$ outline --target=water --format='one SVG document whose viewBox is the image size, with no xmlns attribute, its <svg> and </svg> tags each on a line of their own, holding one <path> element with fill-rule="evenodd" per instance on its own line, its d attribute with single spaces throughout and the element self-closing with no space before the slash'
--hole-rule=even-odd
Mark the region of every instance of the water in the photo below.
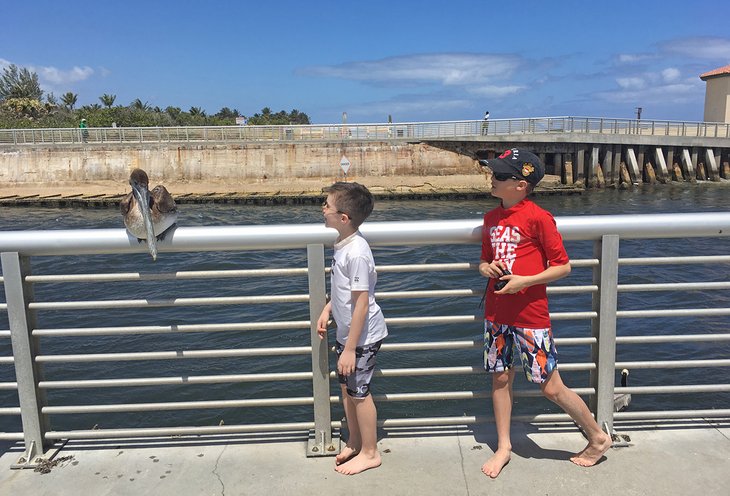
<svg viewBox="0 0 730 496">
<path fill-rule="evenodd" d="M 154 265 L 147 254 L 33 258 L 33 274 L 58 274 L 88 272 L 165 272 L 220 269 L 303 267 L 307 262 L 303 249 L 278 252 L 162 253 Z M 52 328 L 308 320 L 308 304 L 286 303 L 275 305 L 247 305 L 39 312 L 37 328 Z M 309 329 L 291 330 L 41 338 L 41 351 L 43 355 L 308 346 Z M 635 191 L 595 190 L 582 195 L 541 197 L 536 200 L 557 216 L 578 215 L 717 211 L 730 209 L 730 196 L 726 187 L 705 183 L 696 185 L 647 186 Z M 293 278 L 75 284 L 37 284 L 34 289 L 37 301 L 54 301 L 294 294 L 306 293 L 306 277 Z M 46 380 L 67 380 L 189 376 L 307 371 L 311 366 L 308 354 L 279 357 L 264 357 L 45 364 Z M 125 388 L 57 389 L 47 391 L 50 405 L 70 405 L 271 398 L 312 395 L 309 381 L 288 381 Z M 311 406 L 293 407 L 218 409 L 107 414 L 52 415 L 52 429 L 138 427 L 306 421 L 311 421 Z M 321 224 L 321 210 L 315 206 L 181 205 L 180 226 L 303 223 Z M 0 219 L 0 230 L 98 228 L 121 227 L 121 217 L 116 209 L 5 208 Z M 495 199 L 472 201 L 379 201 L 370 221 L 478 218 L 497 204 Z M 621 241 L 621 257 L 730 254 L 730 238 Z M 619 294 L 619 309 L 715 307 L 727 306 L 729 291 L 693 291 Z M 389 247 L 374 249 L 377 265 L 478 261 L 478 245 L 461 246 Z M 669 334 L 727 332 L 730 317 L 708 317 L 676 320 L 659 318 L 618 320 L 618 335 Z M 730 354 L 730 343 L 618 346 L 618 361 L 728 358 Z M 488 391 L 484 375 L 434 376 L 375 379 L 375 393 L 476 390 Z M 484 282 L 473 272 L 432 274 L 380 273 L 377 291 L 467 288 L 482 289 Z M 695 266 L 621 267 L 620 283 L 703 281 L 727 281 L 728 267 Z M 381 300 L 386 317 L 436 315 L 479 315 L 478 298 Z M 491 414 L 488 400 L 465 401 L 380 403 L 379 410 L 383 418 Z M 480 349 L 446 351 L 383 352 L 379 357 L 380 368 L 481 365 Z M 631 370 L 630 385 L 698 384 L 729 382 L 726 368 Z M 727 408 L 730 393 L 678 395 L 635 395 L 631 410 L 706 408 Z M 391 326 L 390 342 L 481 339 L 480 324 L 413 327 Z M 589 295 L 552 296 L 551 311 L 589 310 Z M 557 337 L 590 336 L 589 321 L 559 321 L 554 324 Z M 555 407 L 541 398 L 518 398 L 514 414 L 556 412 Z M 563 346 L 559 355 L 564 362 L 590 362 L 588 346 Z M 591 258 L 591 242 L 566 242 L 571 259 Z M 589 284 L 591 270 L 575 268 L 570 278 L 557 284 Z M 563 372 L 564 379 L 572 387 L 587 387 L 588 373 Z M 19 417 L 0 416 L 0 431 L 20 431 Z M 0 407 L 18 406 L 16 392 L 0 391 Z M 14 381 L 13 366 L 0 365 L 0 381 Z M 9 339 L 1 339 L 0 356 L 12 355 Z M 8 329 L 7 313 L 1 312 L 0 329 Z M 517 389 L 532 389 L 523 379 L 516 380 Z M 334 406 L 334 418 L 342 414 L 339 406 Z"/>
</svg>

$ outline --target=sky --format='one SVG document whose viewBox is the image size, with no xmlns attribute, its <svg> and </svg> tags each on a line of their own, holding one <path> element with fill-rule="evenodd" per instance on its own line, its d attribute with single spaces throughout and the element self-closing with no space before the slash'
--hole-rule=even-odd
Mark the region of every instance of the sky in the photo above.
<svg viewBox="0 0 730 496">
<path fill-rule="evenodd" d="M 492 119 L 557 116 L 636 118 L 637 106 L 642 108 L 641 119 L 699 121 L 703 120 L 705 85 L 699 74 L 730 64 L 730 2 L 724 0 L 542 1 L 397 0 L 333 1 L 197 1 L 77 0 L 73 2 L 0 0 L 0 70 L 11 63 L 37 72 L 43 90 L 58 96 L 70 91 L 78 95 L 77 106 L 99 103 L 101 94 L 117 95 L 115 104 L 127 105 L 137 98 L 153 107 L 199 107 L 212 115 L 227 106 L 248 117 L 268 106 L 273 112 L 300 110 L 315 124 L 341 123 L 345 112 L 349 123 L 413 122 L 481 119 L 488 110 Z"/>
</svg>

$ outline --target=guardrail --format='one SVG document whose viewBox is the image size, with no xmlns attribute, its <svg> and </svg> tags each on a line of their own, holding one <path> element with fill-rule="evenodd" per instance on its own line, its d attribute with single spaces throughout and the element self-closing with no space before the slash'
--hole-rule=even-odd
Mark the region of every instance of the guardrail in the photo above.
<svg viewBox="0 0 730 496">
<path fill-rule="evenodd" d="M 14 367 L 16 380 L 0 383 L 0 390 L 17 391 L 19 405 L 0 404 L 0 415 L 21 417 L 23 432 L 0 432 L 0 439 L 25 441 L 25 460 L 37 460 L 51 443 L 59 439 L 132 437 L 243 432 L 311 430 L 308 456 L 332 453 L 334 432 L 342 423 L 332 419 L 331 406 L 338 403 L 335 375 L 329 360 L 329 344 L 316 336 L 316 321 L 326 301 L 325 248 L 334 241 L 334 232 L 319 225 L 180 227 L 158 246 L 160 253 L 191 252 L 264 252 L 257 267 L 242 269 L 220 268 L 154 272 L 83 272 L 91 254 L 107 254 L 101 265 L 113 265 L 116 257 L 146 249 L 121 229 L 0 232 L 0 253 L 6 302 L 0 304 L 0 312 L 6 311 L 10 330 L 0 330 L 0 340 L 11 339 L 13 356 L 0 356 L 0 367 Z M 588 270 L 587 283 L 549 287 L 551 298 L 570 297 L 569 311 L 552 312 L 552 321 L 584 320 L 590 323 L 590 335 L 557 338 L 558 347 L 590 347 L 590 362 L 560 362 L 561 371 L 588 373 L 588 385 L 573 390 L 586 397 L 599 422 L 611 429 L 615 418 L 630 419 L 651 418 L 718 417 L 730 415 L 728 408 L 614 412 L 614 394 L 711 394 L 730 391 L 730 383 L 679 385 L 665 377 L 663 383 L 616 388 L 616 370 L 730 366 L 728 357 L 705 359 L 696 353 L 682 361 L 650 361 L 646 345 L 730 341 L 730 333 L 670 332 L 658 328 L 654 334 L 616 337 L 617 319 L 668 317 L 678 319 L 730 315 L 730 308 L 650 308 L 635 310 L 619 310 L 618 293 L 634 292 L 655 293 L 695 290 L 714 291 L 730 289 L 730 281 L 716 282 L 619 284 L 620 266 L 662 267 L 693 264 L 730 264 L 730 255 L 710 253 L 713 238 L 730 235 L 730 213 L 557 217 L 556 221 L 564 239 L 592 242 L 594 256 L 571 261 L 576 269 L 566 282 L 580 281 L 579 272 Z M 412 327 L 457 325 L 481 333 L 481 313 L 439 314 L 446 302 L 480 297 L 484 281 L 476 275 L 476 263 L 460 262 L 377 266 L 381 278 L 390 273 L 411 274 L 445 275 L 472 273 L 479 288 L 429 288 L 423 278 L 414 280 L 417 288 L 398 285 L 375 295 L 385 305 L 389 300 L 412 299 L 426 302 L 416 316 L 385 315 L 390 330 Z M 152 427 L 56 430 L 52 417 L 86 415 L 93 423 L 103 424 L 107 414 L 233 409 L 281 408 L 306 410 L 311 421 L 182 426 L 168 425 L 155 414 Z M 386 342 L 381 355 L 409 356 L 406 367 L 380 367 L 377 377 L 479 377 L 484 373 L 473 358 L 480 355 L 481 339 L 445 339 L 437 341 Z M 394 245 L 477 245 L 481 239 L 480 219 L 452 221 L 378 222 L 364 225 L 362 231 L 376 251 Z M 162 311 L 190 307 L 223 307 L 229 305 L 270 309 L 270 321 L 210 322 L 216 312 L 197 311 L 185 322 L 169 311 L 153 322 L 134 313 L 128 320 L 119 320 L 115 310 L 156 308 Z M 138 338 L 160 339 L 200 332 L 209 337 L 232 332 L 256 334 L 256 346 L 159 350 L 133 348 Z M 704 255 L 619 258 L 620 241 L 671 238 L 686 240 L 697 237 L 709 238 Z M 375 394 L 377 404 L 479 400 L 486 406 L 487 390 L 465 388 L 457 381 L 452 391 L 393 391 Z M 217 385 L 230 389 L 291 382 L 311 384 L 311 394 L 276 397 L 259 387 L 257 397 L 207 399 L 207 389 Z M 380 420 L 383 427 L 454 425 L 490 421 L 492 417 L 477 415 L 417 417 L 411 409 L 405 416 Z M 284 365 L 309 363 L 307 370 L 260 371 L 254 367 L 245 373 L 225 374 L 215 360 L 235 358 L 275 360 Z M 31 259 L 47 256 L 68 257 L 73 274 L 31 273 Z M 135 365 L 152 361 L 197 363 L 196 368 L 138 377 Z M 268 268 L 268 250 L 294 250 L 292 260 L 307 260 L 304 267 Z M 439 366 L 417 355 L 430 349 L 445 353 L 463 350 L 466 362 Z M 67 369 L 90 363 L 117 363 L 94 377 L 66 379 Z M 74 404 L 54 392 L 94 390 L 105 402 Z M 48 312 L 72 312 L 66 327 L 44 328 L 38 316 Z M 227 280 L 252 279 L 264 281 L 256 286 L 261 293 L 241 296 Z M 90 299 L 63 301 L 64 287 L 81 284 L 91 286 Z M 646 358 L 616 362 L 616 346 L 636 346 Z M 563 414 L 515 415 L 525 421 L 560 421 L 569 419 Z M 196 283 L 208 279 L 219 281 L 213 296 L 199 296 Z M 166 392 L 168 387 L 193 388 L 197 397 L 185 400 Z M 137 392 L 144 386 L 159 387 L 154 401 L 140 401 Z M 92 338 L 106 339 L 103 352 L 87 349 Z M 33 295 L 44 286 L 52 288 L 50 301 Z M 539 396 L 539 391 L 517 391 L 516 397 Z M 148 294 L 146 298 L 127 298 L 127 292 Z M 115 295 L 107 299 L 97 293 Z"/>
<path fill-rule="evenodd" d="M 257 126 L 160 127 L 125 127 L 80 129 L 68 128 L 46 129 L 0 129 L 0 145 L 61 145 L 78 144 L 99 145 L 119 143 L 191 143 L 290 142 L 338 142 L 350 140 L 367 141 L 400 141 L 456 139 L 532 134 L 579 133 L 610 135 L 632 135 L 719 138 L 730 138 L 730 124 L 720 123 L 676 121 L 654 121 L 592 117 L 557 117 L 431 122 L 399 123 Z"/>
</svg>

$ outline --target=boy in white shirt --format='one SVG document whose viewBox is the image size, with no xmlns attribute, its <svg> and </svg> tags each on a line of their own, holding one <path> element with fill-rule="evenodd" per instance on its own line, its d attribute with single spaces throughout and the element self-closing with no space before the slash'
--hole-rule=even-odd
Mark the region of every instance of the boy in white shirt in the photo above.
<svg viewBox="0 0 730 496">
<path fill-rule="evenodd" d="M 375 365 L 375 358 L 383 340 L 388 334 L 383 315 L 374 298 L 374 290 L 377 278 L 373 257 L 369 245 L 357 229 L 373 210 L 373 198 L 367 188 L 357 183 L 337 182 L 329 189 L 327 198 L 322 207 L 326 226 L 337 230 L 339 234 L 335 244 L 331 275 L 331 298 L 319 316 L 317 327 L 321 339 L 325 336 L 331 311 L 337 326 L 337 369 L 349 434 L 346 446 L 336 458 L 335 471 L 347 475 L 353 475 L 381 465 L 381 458 L 377 448 L 377 411 L 370 392 L 370 384 Z"/>
</svg>

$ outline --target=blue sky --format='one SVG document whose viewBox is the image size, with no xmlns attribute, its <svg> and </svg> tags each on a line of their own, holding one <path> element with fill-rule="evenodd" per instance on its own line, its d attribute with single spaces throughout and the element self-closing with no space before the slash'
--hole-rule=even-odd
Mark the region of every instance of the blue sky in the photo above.
<svg viewBox="0 0 730 496">
<path fill-rule="evenodd" d="M 582 1 L 379 1 L 199 1 L 7 1 L 0 8 L 0 67 L 11 63 L 37 71 L 43 89 L 58 96 L 68 91 L 77 93 L 79 105 L 98 103 L 102 93 L 117 95 L 116 103 L 126 105 L 137 98 L 153 106 L 201 107 L 210 115 L 227 106 L 249 116 L 267 106 L 274 111 L 295 109 L 307 113 L 314 123 L 338 123 L 346 111 L 349 122 L 386 122 L 389 114 L 396 122 L 480 119 L 488 109 L 492 118 L 557 116 L 562 115 L 632 118 L 641 106 L 643 119 L 702 120 L 705 85 L 698 75 L 730 63 L 730 1 L 681 0 L 588 2 Z"/>
</svg>

